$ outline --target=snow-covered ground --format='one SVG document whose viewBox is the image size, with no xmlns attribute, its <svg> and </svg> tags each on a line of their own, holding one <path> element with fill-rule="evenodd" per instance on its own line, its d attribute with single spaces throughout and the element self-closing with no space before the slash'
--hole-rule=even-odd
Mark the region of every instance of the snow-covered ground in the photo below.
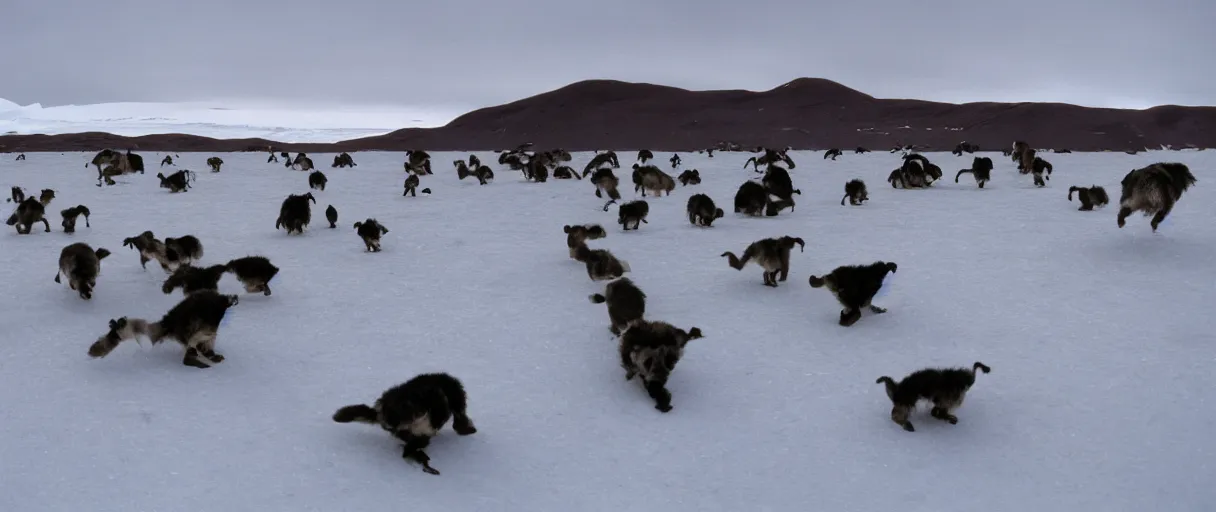
<svg viewBox="0 0 1216 512">
<path fill-rule="evenodd" d="M 623 233 L 586 181 L 525 182 L 520 174 L 496 167 L 497 182 L 458 181 L 449 162 L 468 154 L 434 153 L 435 174 L 421 180 L 434 194 L 402 198 L 402 153 L 355 153 L 356 169 L 330 169 L 331 155 L 311 155 L 330 179 L 303 237 L 273 229 L 282 198 L 307 191 L 306 174 L 265 162 L 264 154 L 226 154 L 222 173 L 205 172 L 205 154 L 181 154 L 178 165 L 199 173 L 194 189 L 177 195 L 157 187 L 158 153 L 144 153 L 150 171 L 98 189 L 87 155 L 29 153 L 27 161 L 0 160 L 4 185 L 55 189 L 51 233 L 1 234 L 5 358 L 0 358 L 0 510 L 177 511 L 306 510 L 861 510 L 958 511 L 1211 510 L 1216 507 L 1214 474 L 1216 246 L 1216 152 L 1045 154 L 1057 169 L 1047 188 L 1037 189 L 1001 155 L 988 188 L 950 178 L 972 158 L 929 154 L 950 176 L 931 190 L 893 190 L 883 181 L 899 156 L 880 152 L 824 161 L 820 153 L 794 152 L 798 207 L 775 218 L 745 218 L 729 213 L 708 229 L 689 226 L 684 210 L 689 195 L 705 191 L 729 212 L 738 184 L 757 175 L 740 167 L 749 154 L 684 155 L 685 167 L 700 168 L 704 182 L 652 200 L 648 225 Z M 221 292 L 242 294 L 219 333 L 217 349 L 228 360 L 206 371 L 183 366 L 181 346 L 125 343 L 103 360 L 87 358 L 86 349 L 120 315 L 157 319 L 182 297 L 159 291 L 165 274 L 153 263 L 144 271 L 121 240 L 148 229 L 162 237 L 196 234 L 205 246 L 204 264 L 263 254 L 282 268 L 270 297 L 245 294 L 230 275 L 221 282 Z M 608 238 L 592 242 L 631 263 L 633 280 L 648 294 L 647 317 L 701 330 L 670 379 L 674 410 L 660 414 L 637 381 L 625 382 L 605 308 L 586 299 L 604 288 L 567 256 L 562 225 L 597 222 L 608 228 Z M 447 426 L 428 450 L 439 477 L 401 459 L 399 444 L 377 427 L 330 421 L 341 405 L 370 402 L 391 386 L 432 370 L 449 372 L 465 381 L 478 434 L 459 438 Z M 1139 214 L 1118 230 L 1115 206 L 1084 213 L 1066 199 L 1068 185 L 1103 185 L 1116 201 L 1126 171 L 1157 161 L 1186 162 L 1199 179 L 1156 235 Z M 912 419 L 918 431 L 907 433 L 889 420 L 890 404 L 877 376 L 901 377 L 924 366 L 969 366 L 979 360 L 993 368 L 978 378 L 954 426 L 934 421 L 923 408 Z M 899 263 L 876 303 L 890 309 L 847 328 L 837 325 L 839 307 L 827 291 L 809 288 L 807 276 L 877 259 Z M 775 289 L 764 286 L 758 266 L 735 272 L 719 255 L 763 237 L 803 236 L 807 250 L 794 253 L 790 278 Z M 75 240 L 110 249 L 92 301 L 53 281 L 59 250 Z M 381 253 L 367 253 L 351 225 L 372 216 L 389 228 Z M 57 212 L 80 203 L 92 209 L 91 227 L 63 234 Z M 845 180 L 866 179 L 872 201 L 860 207 L 839 206 Z M 328 229 L 322 211 L 331 203 L 340 211 L 339 229 Z M 620 154 L 626 199 L 633 154 Z"/>
<path fill-rule="evenodd" d="M 22 106 L 0 98 L 0 134 L 56 134 L 101 131 L 127 136 L 137 136 L 165 133 L 180 133 L 218 138 L 264 138 L 282 142 L 332 142 L 387 133 L 401 128 L 441 126 L 468 110 L 456 107 L 348 106 L 319 106 L 308 108 L 239 102 L 139 103 L 111 103 L 46 107 L 37 104 Z"/>
</svg>

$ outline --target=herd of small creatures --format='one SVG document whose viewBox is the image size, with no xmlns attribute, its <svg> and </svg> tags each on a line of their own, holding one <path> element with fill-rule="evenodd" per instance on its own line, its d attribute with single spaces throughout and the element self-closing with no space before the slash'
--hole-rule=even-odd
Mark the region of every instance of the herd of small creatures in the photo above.
<svg viewBox="0 0 1216 512">
<path fill-rule="evenodd" d="M 280 270 L 264 256 L 246 256 L 202 268 L 192 264 L 203 257 L 203 243 L 192 235 L 159 239 L 151 230 L 123 240 L 122 245 L 137 252 L 141 267 L 155 260 L 167 275 L 161 291 L 168 295 L 180 288 L 185 297 L 157 321 L 125 317 L 109 320 L 108 331 L 88 347 L 89 356 L 102 359 L 124 341 L 146 336 L 154 345 L 170 339 L 184 346 L 183 365 L 206 369 L 225 360 L 215 349 L 216 335 L 227 310 L 239 303 L 239 296 L 218 293 L 218 281 L 231 272 L 249 292 L 271 296 L 270 282 Z M 607 282 L 603 292 L 589 296 L 590 303 L 606 304 L 611 333 L 619 339 L 620 364 L 628 381 L 637 376 L 659 412 L 672 411 L 672 396 L 666 385 L 688 342 L 705 336 L 699 327 L 680 328 L 666 322 L 645 319 L 647 296 L 628 276 L 630 265 L 605 249 L 590 249 L 586 242 L 605 238 L 608 232 L 599 224 L 563 225 L 570 258 L 584 264 L 589 279 Z M 418 462 L 425 472 L 438 475 L 424 449 L 450 419 L 457 435 L 466 436 L 478 432 L 467 413 L 467 394 L 460 379 L 445 373 L 421 374 L 384 392 L 372 403 L 341 406 L 331 418 L 338 423 L 358 422 L 377 425 L 404 443 L 403 458 Z M 621 203 L 618 157 L 614 151 L 597 152 L 581 172 L 567 165 L 572 156 L 564 150 L 534 151 L 526 144 L 499 153 L 498 163 L 534 182 L 546 182 L 548 178 L 590 180 L 597 198 L 609 197 L 602 210 L 618 205 L 618 223 L 624 231 L 637 230 L 648 221 L 649 206 L 644 198 Z M 976 372 L 990 373 L 991 367 L 977 361 L 969 368 L 924 368 L 898 381 L 888 376 L 878 377 L 892 403 L 890 419 L 909 433 L 915 430 L 909 418 L 920 400 L 931 402 L 930 416 L 955 425 L 959 419 L 953 414 L 975 382 Z M 1157 163 L 1128 172 L 1122 180 L 1117 225 L 1124 228 L 1126 218 L 1138 211 L 1149 217 L 1154 233 L 1186 190 L 1198 181 L 1184 163 Z M 742 182 L 734 198 L 734 212 L 748 216 L 775 216 L 787 209 L 793 211 L 799 190 L 794 187 L 789 171 L 797 167 L 786 149 L 757 148 L 745 164 L 763 177 Z M 821 276 L 810 275 L 809 286 L 829 290 L 842 306 L 838 324 L 847 328 L 861 319 L 864 310 L 879 315 L 887 310 L 872 303 L 888 274 L 898 271 L 896 262 L 877 261 L 866 264 L 840 266 Z M 730 267 L 739 271 L 752 261 L 763 269 L 763 284 L 772 288 L 787 280 L 792 249 L 806 247 L 802 238 L 783 236 L 753 241 L 739 254 L 722 252 Z M 83 300 L 91 299 L 102 263 L 112 251 L 74 242 L 61 249 L 55 283 L 64 278 Z M 674 178 L 654 164 L 652 151 L 640 150 L 630 178 L 643 198 L 669 195 L 676 185 L 693 186 L 702 183 L 698 169 L 685 169 Z M 916 189 L 930 187 L 944 175 L 938 166 L 906 146 L 890 150 L 903 152 L 902 163 L 886 179 L 893 188 Z M 39 222 L 52 231 L 45 212 L 56 192 L 44 188 L 36 198 L 15 185 L 8 200 L 17 206 L 6 222 L 24 236 Z M 88 162 L 98 170 L 97 187 L 116 184 L 113 177 L 144 172 L 143 158 L 136 153 L 105 149 Z M 1018 141 L 1002 152 L 1038 187 L 1045 187 L 1054 167 L 1025 142 Z M 274 227 L 300 235 L 309 224 L 315 198 L 311 192 L 285 197 Z M 417 149 L 405 153 L 404 197 L 431 193 L 430 188 L 419 189 L 422 177 L 433 175 L 429 153 Z M 690 224 L 708 229 L 726 213 L 707 194 L 689 196 L 686 208 Z M 305 153 L 275 153 L 271 148 L 267 161 L 277 163 L 282 156 L 288 169 L 308 171 L 309 188 L 324 191 L 328 180 Z M 473 155 L 453 162 L 458 179 L 475 178 L 481 186 L 494 182 L 494 171 Z M 390 231 L 373 217 L 352 225 L 368 252 L 380 252 L 381 236 Z M 1070 186 L 1068 200 L 1076 194 L 1083 212 L 1106 206 L 1110 198 L 1101 186 Z M 184 168 L 168 175 L 158 172 L 159 186 L 174 194 L 188 192 L 196 174 Z M 954 181 L 969 173 L 980 189 L 990 180 L 994 165 L 989 157 L 975 157 L 970 168 L 959 170 Z M 863 179 L 847 180 L 840 205 L 862 206 L 869 198 Z M 84 204 L 61 210 L 63 232 L 75 233 L 77 219 L 83 215 L 88 228 L 90 211 Z M 357 166 L 349 153 L 335 155 L 331 168 L 352 168 Z M 338 210 L 330 204 L 324 212 L 330 228 L 337 228 Z M 980 150 L 965 141 L 952 152 L 958 156 Z M 224 163 L 218 156 L 205 161 L 213 173 L 219 173 Z M 824 159 L 835 160 L 844 153 L 838 147 L 825 152 Z M 674 173 L 682 165 L 678 153 L 669 160 Z M 160 166 L 176 166 L 172 156 L 165 156 Z"/>
</svg>

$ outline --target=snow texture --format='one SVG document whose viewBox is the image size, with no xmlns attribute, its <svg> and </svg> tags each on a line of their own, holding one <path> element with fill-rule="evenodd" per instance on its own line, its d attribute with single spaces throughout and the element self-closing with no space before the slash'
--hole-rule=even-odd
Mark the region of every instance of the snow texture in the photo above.
<svg viewBox="0 0 1216 512">
<path fill-rule="evenodd" d="M 323 143 L 384 134 L 401 128 L 442 126 L 466 110 L 458 107 L 382 106 L 317 106 L 310 109 L 235 101 L 164 103 L 140 103 L 132 102 L 44 107 L 39 104 L 20 106 L 13 102 L 0 98 L 0 134 L 60 134 L 93 131 L 102 131 L 124 136 L 136 136 L 167 133 L 179 133 L 217 138 L 261 138 L 290 143 Z"/>
<path fill-rule="evenodd" d="M 794 152 L 798 206 L 775 218 L 747 218 L 731 213 L 735 189 L 758 174 L 741 168 L 749 153 L 684 154 L 684 168 L 699 168 L 705 183 L 652 199 L 648 225 L 624 233 L 586 181 L 525 182 L 520 174 L 495 166 L 497 182 L 458 181 L 450 162 L 468 153 L 434 153 L 435 175 L 421 178 L 434 194 L 402 198 L 402 153 L 355 153 L 355 169 L 330 169 L 331 154 L 310 155 L 330 178 L 302 237 L 273 229 L 280 203 L 287 194 L 307 192 L 307 174 L 265 162 L 265 153 L 225 154 L 222 173 L 207 172 L 204 154 L 181 154 L 177 165 L 199 173 L 194 189 L 174 195 L 156 185 L 161 153 L 143 153 L 149 174 L 120 177 L 116 186 L 98 188 L 86 154 L 31 153 L 24 162 L 0 161 L 6 185 L 55 189 L 50 233 L 1 234 L 5 357 L 0 360 L 0 510 L 178 511 L 281 510 L 848 510 L 1212 510 L 1216 505 L 1213 471 L 1216 381 L 1212 307 L 1216 300 L 1216 192 L 1211 151 L 1046 155 L 1057 171 L 1041 190 L 998 153 L 992 182 L 982 191 L 966 175 L 957 185 L 950 178 L 972 155 L 927 154 L 948 176 L 929 190 L 894 190 L 884 180 L 899 158 L 884 151 L 824 161 L 821 153 Z M 229 274 L 220 291 L 242 294 L 219 333 L 217 348 L 228 360 L 205 371 L 181 365 L 181 346 L 124 343 L 105 359 L 90 360 L 86 348 L 120 315 L 157 319 L 182 297 L 160 293 L 164 275 L 154 262 L 144 271 L 121 240 L 148 229 L 162 237 L 195 234 L 206 246 L 202 265 L 263 254 L 281 268 L 270 297 L 245 293 Z M 637 381 L 625 382 L 604 306 L 586 298 L 602 290 L 567 253 L 562 225 L 601 222 L 610 235 L 592 243 L 631 263 L 633 280 L 649 295 L 647 318 L 704 330 L 705 338 L 692 341 L 669 383 L 675 410 L 660 414 Z M 458 438 L 447 425 L 429 449 L 438 477 L 401 458 L 400 444 L 375 426 L 331 422 L 339 406 L 373 402 L 383 390 L 423 372 L 447 371 L 464 381 L 478 434 Z M 1156 235 L 1138 213 L 1118 230 L 1115 204 L 1089 213 L 1066 199 L 1069 185 L 1103 185 L 1116 202 L 1125 172 L 1161 160 L 1187 163 L 1199 179 Z M 911 418 L 918 431 L 909 434 L 889 420 L 891 404 L 876 379 L 932 366 L 967 366 L 988 363 L 952 426 L 930 418 L 924 406 Z M 839 306 L 826 290 L 809 288 L 807 276 L 879 259 L 900 265 L 875 303 L 890 310 L 846 328 L 837 325 Z M 720 255 L 762 238 L 789 234 L 807 239 L 806 253 L 794 252 L 790 278 L 775 289 L 763 286 L 759 266 L 735 272 Z M 91 302 L 52 281 L 59 249 L 76 240 L 110 249 Z M 688 224 L 684 202 L 697 191 L 707 193 L 729 213 L 708 229 Z M 351 225 L 372 216 L 389 228 L 381 253 L 367 253 Z M 58 211 L 81 203 L 92 209 L 91 227 L 63 234 Z M 866 179 L 871 200 L 862 207 L 839 206 L 845 180 Z M 621 152 L 623 194 L 633 197 L 628 169 L 634 154 Z M 339 229 L 328 229 L 322 211 L 331 203 L 340 211 Z M 591 154 L 578 153 L 571 164 L 580 170 Z"/>
</svg>

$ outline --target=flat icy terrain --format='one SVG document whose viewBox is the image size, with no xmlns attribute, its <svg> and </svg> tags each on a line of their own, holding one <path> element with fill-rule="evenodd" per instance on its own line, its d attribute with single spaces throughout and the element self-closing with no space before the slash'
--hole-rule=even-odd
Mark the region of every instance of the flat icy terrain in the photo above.
<svg viewBox="0 0 1216 512">
<path fill-rule="evenodd" d="M 509 510 L 514 511 L 701 510 L 1212 510 L 1216 505 L 1212 460 L 1216 453 L 1216 316 L 1216 151 L 1044 155 L 1057 170 L 1042 190 L 997 152 L 994 181 L 981 191 L 967 175 L 955 185 L 954 172 L 971 164 L 971 155 L 927 154 L 948 176 L 929 190 L 893 190 L 884 180 L 899 156 L 881 152 L 824 161 L 821 152 L 794 152 L 798 207 L 775 218 L 745 218 L 730 212 L 736 187 L 759 174 L 740 168 L 750 153 L 684 154 L 684 168 L 699 168 L 705 183 L 652 199 L 648 225 L 624 233 L 586 180 L 528 183 L 481 152 L 497 173 L 497 182 L 458 181 L 450 162 L 468 154 L 434 153 L 434 175 L 421 178 L 434 194 L 402 198 L 402 153 L 355 153 L 356 169 L 330 169 L 331 155 L 310 155 L 330 179 L 303 237 L 273 229 L 283 197 L 308 191 L 307 174 L 265 162 L 263 153 L 225 154 L 222 173 L 206 171 L 206 154 L 181 154 L 177 165 L 199 175 L 191 191 L 174 195 L 156 185 L 161 153 L 143 152 L 149 171 L 99 189 L 87 154 L 28 154 L 28 161 L 0 158 L 2 185 L 57 191 L 48 211 L 53 231 L 0 235 L 4 355 L 0 363 L 0 511 L 232 511 Z M 246 294 L 231 275 L 221 281 L 221 292 L 242 294 L 219 331 L 217 348 L 228 360 L 206 371 L 182 366 L 180 345 L 126 342 L 105 359 L 91 360 L 85 350 L 120 315 L 157 319 L 182 298 L 159 291 L 165 273 L 154 263 L 144 270 L 122 240 L 146 230 L 163 237 L 193 234 L 203 241 L 207 265 L 246 255 L 265 255 L 281 268 L 270 297 Z M 602 223 L 610 235 L 590 243 L 630 262 L 632 279 L 649 295 L 647 318 L 704 330 L 705 338 L 692 341 L 669 383 L 675 410 L 661 415 L 637 381 L 625 382 L 605 308 L 586 299 L 601 289 L 567 253 L 563 224 Z M 329 417 L 342 405 L 373 402 L 385 388 L 432 370 L 462 378 L 479 433 L 459 438 L 447 426 L 428 449 L 437 477 L 402 459 L 398 442 L 375 426 L 336 424 Z M 1066 198 L 1069 185 L 1103 185 L 1116 203 L 1125 172 L 1161 160 L 1187 163 L 1198 179 L 1156 235 L 1138 213 L 1118 230 L 1115 204 L 1087 213 Z M 922 405 L 907 433 L 889 420 L 890 402 L 876 379 L 932 366 L 967 366 L 988 363 L 952 426 L 932 419 Z M 807 276 L 878 259 L 899 263 L 875 303 L 890 309 L 847 328 L 837 325 L 839 306 L 826 290 L 809 288 Z M 804 237 L 807 250 L 794 253 L 789 279 L 776 289 L 763 286 L 757 265 L 735 272 L 719 255 L 768 236 Z M 53 281 L 60 249 L 77 240 L 110 249 L 91 302 Z M 690 226 L 683 208 L 695 192 L 706 192 L 729 213 L 708 229 Z M 367 253 L 351 225 L 372 216 L 389 228 L 381 253 Z M 58 211 L 81 203 L 91 208 L 91 227 L 63 234 Z M 861 207 L 839 206 L 844 182 L 855 176 L 868 182 L 871 201 Z M 636 153 L 620 152 L 623 195 L 633 198 L 628 172 Z M 331 203 L 341 212 L 337 230 L 328 228 L 322 211 Z M 591 155 L 580 152 L 571 164 L 580 171 Z"/>
</svg>

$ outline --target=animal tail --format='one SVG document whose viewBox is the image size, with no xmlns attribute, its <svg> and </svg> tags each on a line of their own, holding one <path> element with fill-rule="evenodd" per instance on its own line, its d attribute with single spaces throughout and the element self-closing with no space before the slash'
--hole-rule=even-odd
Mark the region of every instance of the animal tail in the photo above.
<svg viewBox="0 0 1216 512">
<path fill-rule="evenodd" d="M 751 251 L 745 251 L 743 256 L 741 259 L 732 252 L 728 251 L 721 254 L 720 257 L 727 257 L 731 267 L 737 270 L 742 270 L 752 257 Z"/>
<path fill-rule="evenodd" d="M 334 422 L 345 423 L 358 422 L 372 424 L 378 423 L 378 416 L 377 412 L 373 407 L 363 404 L 356 404 L 342 407 L 334 413 L 332 418 Z"/>
<path fill-rule="evenodd" d="M 124 317 L 117 319 L 111 319 L 109 323 L 110 330 L 104 335 L 98 338 L 88 349 L 89 356 L 93 358 L 103 358 L 111 352 L 123 341 L 137 338 L 138 335 L 145 334 L 149 331 L 149 324 L 145 320 Z"/>
<path fill-rule="evenodd" d="M 960 178 L 962 174 L 967 173 L 973 173 L 973 169 L 962 169 L 956 174 L 955 183 L 958 183 Z"/>
<path fill-rule="evenodd" d="M 612 198 L 604 205 L 603 210 L 605 212 L 607 212 L 609 206 L 615 203 L 618 198 Z M 611 193 L 610 196 L 611 198 Z"/>
<path fill-rule="evenodd" d="M 590 303 L 598 304 L 606 302 L 606 297 L 602 294 L 593 294 L 589 296 Z"/>
<path fill-rule="evenodd" d="M 877 379 L 875 383 L 881 383 L 885 384 L 885 388 L 889 399 L 894 400 L 894 396 L 897 390 L 897 384 L 891 377 L 887 376 L 882 376 Z"/>
<path fill-rule="evenodd" d="M 1180 192 L 1186 190 L 1192 185 L 1198 181 L 1186 165 L 1182 164 L 1162 165 L 1164 171 L 1179 190 Z"/>
<path fill-rule="evenodd" d="M 844 206 L 845 202 L 849 195 L 847 192 L 842 198 L 841 202 L 840 203 L 841 206 Z"/>
<path fill-rule="evenodd" d="M 974 364 L 972 370 L 973 374 L 977 370 L 979 370 L 986 374 L 991 372 L 991 368 L 981 362 L 976 361 Z"/>
<path fill-rule="evenodd" d="M 1068 195 L 1068 199 L 1071 203 L 1073 196 L 1074 192 L 1079 190 L 1079 187 L 1073 186 L 1069 189 Z"/>
</svg>

